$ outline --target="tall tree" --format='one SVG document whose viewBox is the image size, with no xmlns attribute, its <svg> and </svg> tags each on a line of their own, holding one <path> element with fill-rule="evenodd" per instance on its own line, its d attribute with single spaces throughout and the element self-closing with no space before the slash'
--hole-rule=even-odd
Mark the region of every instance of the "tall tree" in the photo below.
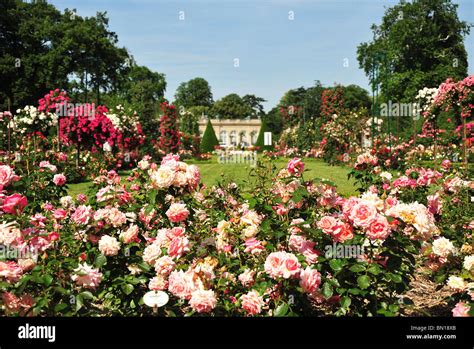
<svg viewBox="0 0 474 349">
<path fill-rule="evenodd" d="M 61 14 L 54 6 L 42 1 L 28 3 L 18 0 L 6 0 L 0 2 L 0 82 L 0 103 L 5 107 L 9 98 L 15 108 L 27 104 L 34 104 L 53 86 L 63 87 L 67 81 L 67 74 L 70 70 L 70 57 L 62 57 L 56 47 L 57 38 L 54 29 L 61 20 Z"/>
<path fill-rule="evenodd" d="M 343 87 L 344 101 L 344 108 L 351 110 L 355 110 L 364 108 L 369 110 L 371 106 L 371 99 L 367 90 L 355 84 L 351 84 Z"/>
<path fill-rule="evenodd" d="M 105 13 L 99 13 L 95 16 L 83 18 L 70 9 L 62 13 L 45 1 L 33 1 L 28 3 L 20 0 L 6 0 L 0 2 L 0 79 L 2 83 L 0 87 L 0 104 L 5 106 L 7 98 L 11 100 L 14 107 L 29 104 L 35 104 L 45 93 L 54 88 L 66 89 L 75 86 L 77 91 L 87 94 L 92 89 L 93 96 L 100 103 L 100 92 L 114 89 L 126 69 L 127 50 L 117 47 L 117 35 L 108 29 L 108 19 Z M 70 79 L 76 82 L 70 86 Z"/>
<path fill-rule="evenodd" d="M 220 118 L 237 119 L 243 119 L 249 117 L 252 113 L 252 109 L 238 94 L 233 93 L 226 96 L 215 102 L 214 106 L 213 106 L 211 111 L 212 115 Z"/>
<path fill-rule="evenodd" d="M 372 25 L 374 37 L 373 41 L 360 44 L 357 50 L 359 63 L 373 83 L 371 72 L 377 63 L 381 71 L 377 82 L 381 83 L 382 92 L 386 100 L 390 99 L 397 102 L 413 102 L 418 91 L 424 87 L 436 87 L 450 76 L 456 80 L 466 77 L 467 71 L 467 55 L 463 40 L 470 30 L 469 25 L 457 17 L 457 5 L 448 0 L 416 0 L 409 2 L 401 0 L 399 4 L 387 9 L 380 25 Z"/>
<path fill-rule="evenodd" d="M 198 77 L 185 82 L 181 83 L 177 89 L 175 95 L 175 99 L 174 104 L 179 107 L 183 107 L 187 108 L 195 106 L 204 106 L 211 107 L 213 104 L 213 97 L 209 83 L 203 78 Z"/>
<path fill-rule="evenodd" d="M 255 119 L 256 118 L 260 118 L 263 114 L 264 116 L 264 108 L 262 103 L 266 102 L 267 101 L 263 98 L 255 96 L 255 95 L 248 94 L 242 97 L 243 102 L 247 104 L 250 108 L 252 111 L 250 117 Z"/>
</svg>

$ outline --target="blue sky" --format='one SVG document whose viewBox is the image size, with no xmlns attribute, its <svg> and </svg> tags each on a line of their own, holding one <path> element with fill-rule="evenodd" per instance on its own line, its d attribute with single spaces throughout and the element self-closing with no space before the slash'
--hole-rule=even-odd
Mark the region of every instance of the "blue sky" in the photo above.
<svg viewBox="0 0 474 349">
<path fill-rule="evenodd" d="M 363 71 L 359 69 L 356 57 L 357 44 L 372 39 L 370 27 L 373 23 L 379 24 L 386 8 L 398 2 L 389 0 L 155 0 L 55 0 L 50 2 L 61 10 L 75 8 L 80 16 L 93 16 L 98 11 L 107 11 L 111 30 L 118 34 L 120 45 L 126 47 L 133 55 L 138 63 L 166 75 L 167 85 L 166 97 L 172 100 L 176 89 L 180 83 L 199 76 L 209 81 L 215 100 L 233 92 L 240 94 L 254 94 L 268 100 L 264 107 L 267 111 L 273 107 L 287 90 L 301 86 L 311 86 L 316 79 L 329 86 L 335 83 L 348 84 L 354 83 L 368 89 L 368 81 Z M 459 5 L 458 14 L 461 19 L 474 23 L 474 0 L 454 0 Z M 465 42 L 469 57 L 469 73 L 474 74 L 474 29 Z M 344 59 L 348 59 L 349 67 L 344 67 Z M 293 20 L 289 20 L 291 10 L 294 15 Z M 235 67 L 235 59 L 238 59 L 239 67 Z M 179 19 L 184 14 L 184 20 Z"/>
</svg>

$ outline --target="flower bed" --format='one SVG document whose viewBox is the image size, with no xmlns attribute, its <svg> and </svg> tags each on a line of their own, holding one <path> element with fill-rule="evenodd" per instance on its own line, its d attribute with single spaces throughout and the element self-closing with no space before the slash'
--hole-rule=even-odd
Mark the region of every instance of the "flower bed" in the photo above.
<svg viewBox="0 0 474 349">
<path fill-rule="evenodd" d="M 150 290 L 167 292 L 171 297 L 161 313 L 168 316 L 199 315 L 251 316 L 342 315 L 388 316 L 400 314 L 409 299 L 403 297 L 417 266 L 416 259 L 421 257 L 435 281 L 456 287 L 451 300 L 455 315 L 466 315 L 472 305 L 472 251 L 467 246 L 472 243 L 472 211 L 467 204 L 462 211 L 451 205 L 457 200 L 464 200 L 473 185 L 447 170 L 442 173 L 426 169 L 409 172 L 406 179 L 383 177 L 359 197 L 341 198 L 331 183 L 303 180 L 304 164 L 298 157 L 290 160 L 287 167 L 275 172 L 270 163 L 259 163 L 255 171 L 257 179 L 252 198 L 244 200 L 236 183 L 227 183 L 207 189 L 202 187 L 198 168 L 180 161 L 178 156 L 169 154 L 158 165 L 149 157 L 143 158 L 124 183 L 114 171 L 105 171 L 95 179 L 93 189 L 74 198 L 55 192 L 39 206 L 27 198 L 28 188 L 16 186 L 21 180 L 7 164 L 0 167 L 2 186 L 0 240 L 5 250 L 0 266 L 3 311 L 8 315 L 101 315 L 150 315 L 154 310 L 144 304 L 143 297 Z M 45 168 L 47 186 L 62 188 L 64 183 L 48 164 Z M 429 196 L 425 190 L 445 182 L 444 188 Z"/>
</svg>

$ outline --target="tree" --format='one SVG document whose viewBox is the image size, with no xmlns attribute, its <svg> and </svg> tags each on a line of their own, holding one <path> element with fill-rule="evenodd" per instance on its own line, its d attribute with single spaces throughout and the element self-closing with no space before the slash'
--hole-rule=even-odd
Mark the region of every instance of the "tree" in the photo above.
<svg viewBox="0 0 474 349">
<path fill-rule="evenodd" d="M 62 13 L 45 1 L 36 1 L 29 3 L 18 0 L 8 0 L 0 2 L 0 82 L 0 104 L 7 105 L 6 100 L 11 100 L 13 108 L 27 104 L 34 105 L 42 96 L 53 88 L 67 90 L 74 89 L 70 95 L 74 97 L 83 97 L 82 101 L 87 102 L 90 97 L 89 93 L 92 89 L 99 105 L 100 103 L 100 94 L 105 91 L 110 91 L 116 87 L 127 68 L 125 63 L 129 53 L 123 48 L 116 47 L 118 40 L 116 34 L 108 29 L 108 19 L 105 13 L 99 13 L 94 17 L 82 17 L 69 10 Z"/>
<path fill-rule="evenodd" d="M 271 132 L 269 129 L 265 120 L 262 120 L 262 121 L 259 133 L 257 140 L 255 144 L 259 149 L 259 151 L 265 150 L 269 150 L 273 149 L 273 145 L 265 145 L 264 140 L 264 136 L 265 132 Z M 273 143 L 273 138 L 272 141 Z"/>
<path fill-rule="evenodd" d="M 130 57 L 126 49 L 117 47 L 118 39 L 117 35 L 108 29 L 109 21 L 105 12 L 99 12 L 93 17 L 80 17 L 74 11 L 66 10 L 63 16 L 62 26 L 57 29 L 60 33 L 60 43 L 63 54 L 74 57 L 71 73 L 77 78 L 71 83 L 73 96 L 78 100 L 89 101 L 93 95 L 99 105 L 101 93 L 116 90 L 130 68 Z"/>
<path fill-rule="evenodd" d="M 359 44 L 357 51 L 359 63 L 373 84 L 371 76 L 372 70 L 377 63 L 380 69 L 379 79 L 375 83 L 381 83 L 381 89 L 386 101 L 390 99 L 397 102 L 414 102 L 417 92 L 424 87 L 430 87 L 437 86 L 449 77 L 459 80 L 465 77 L 467 73 L 467 54 L 463 42 L 464 36 L 469 34 L 470 29 L 467 23 L 458 19 L 457 12 L 458 5 L 453 4 L 450 0 L 415 0 L 411 3 L 403 1 L 392 7 L 387 9 L 380 25 L 372 25 L 374 40 L 370 42 Z"/>
<path fill-rule="evenodd" d="M 208 153 L 214 151 L 214 147 L 219 145 L 219 142 L 216 135 L 210 120 L 209 119 L 202 139 L 200 148 L 202 153 Z"/>
<path fill-rule="evenodd" d="M 370 110 L 371 106 L 371 99 L 369 95 L 368 91 L 357 85 L 351 84 L 343 87 L 344 101 L 344 108 L 350 110 L 364 109 Z"/>
<path fill-rule="evenodd" d="M 213 104 L 213 97 L 209 83 L 203 78 L 198 77 L 185 82 L 180 84 L 176 91 L 174 104 L 179 107 L 189 108 L 195 106 L 204 106 L 211 107 Z"/>
<path fill-rule="evenodd" d="M 33 105 L 54 85 L 63 88 L 67 81 L 67 74 L 70 70 L 70 57 L 62 57 L 53 44 L 57 42 L 54 28 L 61 20 L 61 13 L 52 5 L 42 2 L 27 3 L 19 0 L 0 1 L 0 82 L 0 102 L 5 108 L 9 98 L 14 109 L 27 104 Z"/>
<path fill-rule="evenodd" d="M 302 119 L 301 121 L 309 120 L 313 118 L 319 118 L 322 98 L 322 94 L 325 89 L 319 80 L 315 80 L 314 86 L 307 88 L 301 87 L 287 91 L 284 96 L 280 99 L 279 106 L 282 111 L 287 123 L 294 126 Z"/>
<path fill-rule="evenodd" d="M 251 115 L 250 115 L 252 119 L 259 118 L 264 114 L 263 102 L 267 101 L 263 98 L 248 94 L 243 97 L 242 98 L 243 102 L 247 104 L 247 105 L 252 111 Z"/>
<path fill-rule="evenodd" d="M 114 92 L 107 94 L 105 99 L 107 105 L 115 105 L 122 104 L 137 112 L 142 126 L 145 132 L 152 136 L 156 136 L 157 124 L 157 110 L 160 103 L 164 101 L 164 93 L 166 89 L 166 84 L 165 75 L 151 70 L 144 66 L 140 66 L 133 64 L 125 76 L 119 86 Z"/>
<path fill-rule="evenodd" d="M 224 97 L 216 102 L 212 108 L 211 113 L 215 116 L 220 118 L 231 119 L 244 119 L 252 114 L 252 109 L 238 94 L 233 93 Z"/>
<path fill-rule="evenodd" d="M 282 116 L 278 107 L 274 107 L 267 113 L 263 116 L 262 115 L 262 120 L 264 120 L 267 125 L 268 130 L 272 132 L 272 133 L 275 137 L 279 136 L 282 131 L 283 127 L 283 121 Z"/>
</svg>

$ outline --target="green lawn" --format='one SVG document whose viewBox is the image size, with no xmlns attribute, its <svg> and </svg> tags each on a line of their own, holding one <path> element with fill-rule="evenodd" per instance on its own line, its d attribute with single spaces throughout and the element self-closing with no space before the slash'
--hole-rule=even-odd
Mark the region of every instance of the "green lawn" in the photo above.
<svg viewBox="0 0 474 349">
<path fill-rule="evenodd" d="M 243 164 L 220 164 L 214 156 L 211 160 L 201 161 L 190 160 L 186 162 L 197 165 L 201 172 L 201 181 L 207 186 L 211 186 L 224 178 L 234 181 L 244 188 L 248 187 L 251 180 L 249 174 L 251 166 Z M 347 175 L 350 170 L 348 167 L 334 166 L 330 166 L 318 159 L 304 159 L 306 172 L 304 174 L 305 179 L 319 178 L 328 179 L 335 183 L 340 194 L 344 196 L 356 195 L 357 193 L 352 181 L 347 180 Z M 91 182 L 82 182 L 84 183 L 72 184 L 69 185 L 69 194 L 74 197 L 78 194 L 87 190 Z M 279 159 L 274 161 L 277 168 L 286 167 L 287 159 Z"/>
</svg>

